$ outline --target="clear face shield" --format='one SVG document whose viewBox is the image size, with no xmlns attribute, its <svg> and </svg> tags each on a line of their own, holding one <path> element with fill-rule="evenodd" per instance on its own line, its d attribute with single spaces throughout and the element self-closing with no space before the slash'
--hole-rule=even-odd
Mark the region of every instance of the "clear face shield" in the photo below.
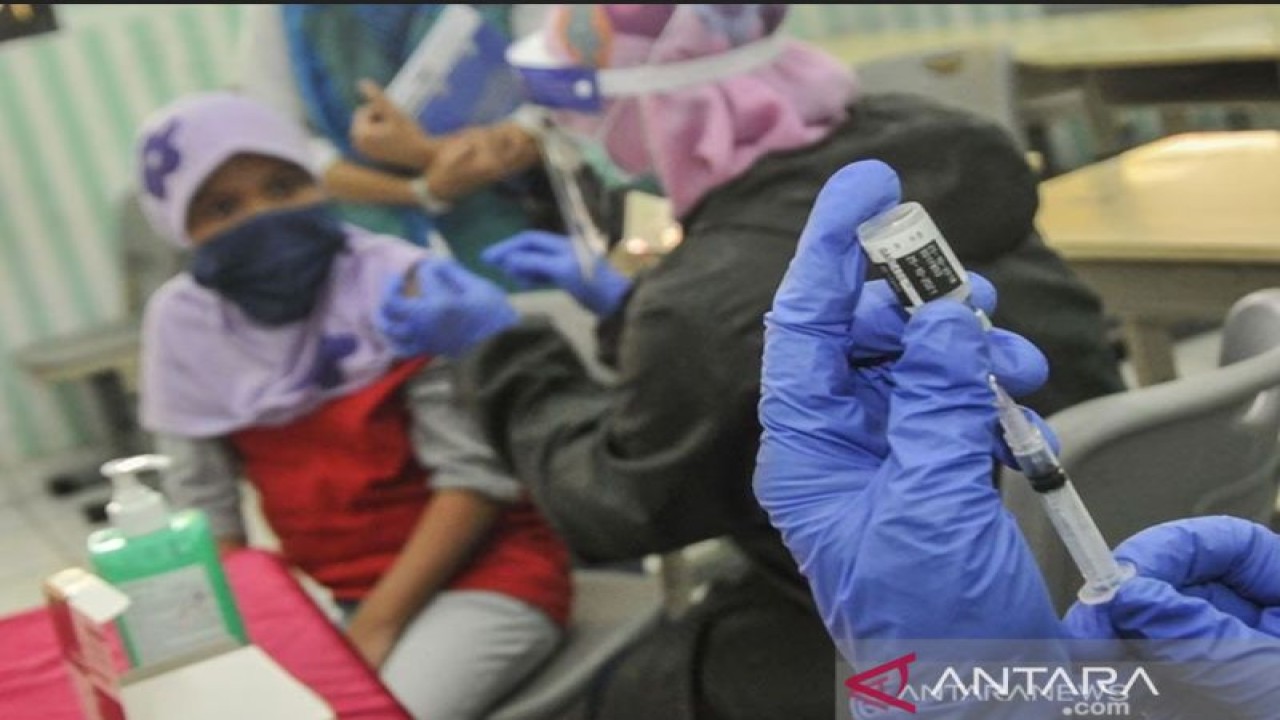
<svg viewBox="0 0 1280 720">
<path fill-rule="evenodd" d="M 564 217 L 582 253 L 606 251 L 608 241 L 589 215 L 578 178 L 587 166 L 606 182 L 632 183 L 654 172 L 656 152 L 649 145 L 654 135 L 645 128 L 644 97 L 711 83 L 760 68 L 776 59 L 786 46 L 786 38 L 775 33 L 716 54 L 678 62 L 610 68 L 575 65 L 552 56 L 545 33 L 537 33 L 514 43 L 508 50 L 507 61 L 521 74 L 528 99 L 540 111 L 544 159 Z"/>
</svg>

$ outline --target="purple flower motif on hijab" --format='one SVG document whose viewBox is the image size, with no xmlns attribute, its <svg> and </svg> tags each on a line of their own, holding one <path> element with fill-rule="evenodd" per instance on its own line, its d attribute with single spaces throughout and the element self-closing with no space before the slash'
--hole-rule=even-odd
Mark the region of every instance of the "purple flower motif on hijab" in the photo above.
<svg viewBox="0 0 1280 720">
<path fill-rule="evenodd" d="M 164 200 L 166 194 L 165 181 L 180 165 L 180 156 L 173 144 L 173 136 L 178 128 L 179 122 L 176 117 L 164 127 L 151 134 L 146 140 L 142 152 L 145 185 L 148 192 L 159 200 Z"/>
<path fill-rule="evenodd" d="M 318 347 L 314 364 L 308 378 L 308 383 L 327 390 L 341 385 L 344 377 L 340 364 L 343 359 L 356 351 L 358 344 L 357 338 L 349 333 L 339 335 L 327 335 L 322 338 Z"/>
</svg>

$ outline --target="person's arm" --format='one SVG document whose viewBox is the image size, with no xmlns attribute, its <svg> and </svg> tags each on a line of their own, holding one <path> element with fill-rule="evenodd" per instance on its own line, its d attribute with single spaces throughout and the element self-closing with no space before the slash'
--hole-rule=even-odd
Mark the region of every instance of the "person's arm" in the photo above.
<svg viewBox="0 0 1280 720">
<path fill-rule="evenodd" d="M 463 565 L 485 537 L 504 506 L 522 496 L 522 488 L 503 468 L 471 419 L 459 407 L 448 361 L 437 358 L 414 376 L 406 386 L 406 399 L 410 411 L 413 447 L 420 463 L 432 473 L 430 482 L 436 494 L 398 560 L 362 604 L 349 629 L 354 642 L 371 665 L 378 666 L 383 662 L 404 626 Z"/>
<path fill-rule="evenodd" d="M 535 131 L 525 122 L 514 119 L 482 126 L 469 127 L 443 136 L 429 136 L 416 122 L 397 107 L 376 83 L 365 79 L 359 88 L 366 101 L 353 112 L 350 136 L 352 146 L 365 159 L 424 177 L 431 194 L 444 201 L 452 200 L 532 167 L 540 160 L 540 150 Z M 344 169 L 333 187 L 336 194 L 368 192 L 374 181 L 367 177 L 360 183 L 361 177 Z M 357 196 L 346 199 L 377 202 L 402 202 L 405 188 L 391 187 L 385 190 L 373 186 L 371 198 Z M 414 196 L 410 194 L 407 202 L 414 202 Z"/>
<path fill-rule="evenodd" d="M 460 132 L 438 141 L 430 164 L 421 175 L 404 175 L 374 168 L 346 159 L 336 158 L 325 166 L 322 175 L 325 188 L 336 197 L 347 201 L 424 207 L 431 212 L 447 212 L 449 202 L 529 167 L 537 160 L 536 148 L 520 128 L 496 128 Z"/>
<path fill-rule="evenodd" d="M 439 139 L 430 137 L 420 125 L 394 104 L 379 85 L 371 80 L 363 79 L 357 87 L 366 101 L 353 112 L 350 130 L 350 140 L 353 147 L 361 156 L 372 161 L 395 166 L 408 172 L 420 173 L 426 170 L 435 156 Z"/>
<path fill-rule="evenodd" d="M 468 490 L 440 490 L 435 494 L 395 561 L 361 603 L 347 629 L 349 637 L 371 666 L 378 667 L 384 662 L 404 627 L 469 559 L 493 526 L 503 506 L 484 495 Z"/>
<path fill-rule="evenodd" d="M 515 502 L 523 497 L 523 488 L 505 469 L 471 416 L 465 412 L 459 401 L 450 363 L 445 358 L 436 358 L 412 378 L 405 389 L 412 420 L 411 427 L 413 446 L 419 462 L 431 471 L 431 486 L 436 490 L 469 490 L 501 503 Z"/>
<path fill-rule="evenodd" d="M 220 439 L 199 439 L 159 433 L 155 438 L 157 452 L 170 458 L 172 465 L 163 475 L 162 489 L 171 504 L 180 508 L 192 507 L 205 511 L 220 551 L 226 553 L 247 546 L 247 535 L 240 505 L 239 476 L 233 454 Z"/>
<path fill-rule="evenodd" d="M 638 287 L 629 303 L 616 383 L 605 386 L 591 376 L 572 346 L 549 322 L 532 317 L 484 343 L 459 361 L 460 385 L 492 444 L 532 494 L 538 506 L 581 558 L 597 562 L 634 558 L 725 534 L 759 515 L 750 493 L 751 456 L 758 433 L 754 410 L 759 373 L 759 322 L 733 316 L 733 304 L 753 305 L 739 296 L 717 302 L 716 293 L 735 293 L 694 281 L 680 291 L 654 279 L 648 287 Z"/>
<path fill-rule="evenodd" d="M 419 202 L 411 184 L 413 178 L 364 166 L 349 160 L 338 159 L 327 166 L 323 176 L 323 182 L 327 190 L 338 199 L 356 202 L 393 205 L 416 206 Z"/>
</svg>

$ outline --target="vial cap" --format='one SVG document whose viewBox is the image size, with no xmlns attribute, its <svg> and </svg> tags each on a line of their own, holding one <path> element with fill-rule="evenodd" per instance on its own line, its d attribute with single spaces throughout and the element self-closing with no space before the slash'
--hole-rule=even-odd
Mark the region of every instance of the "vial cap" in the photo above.
<svg viewBox="0 0 1280 720">
<path fill-rule="evenodd" d="M 910 201 L 898 205 L 867 220 L 860 224 L 857 229 L 858 237 L 864 242 L 873 242 L 877 238 L 887 233 L 895 234 L 900 231 L 922 221 L 932 222 L 920 202 Z"/>
</svg>

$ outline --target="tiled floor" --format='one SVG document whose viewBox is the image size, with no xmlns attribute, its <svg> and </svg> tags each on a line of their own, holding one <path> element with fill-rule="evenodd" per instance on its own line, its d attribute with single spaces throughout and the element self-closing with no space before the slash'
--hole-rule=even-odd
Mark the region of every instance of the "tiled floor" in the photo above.
<svg viewBox="0 0 1280 720">
<path fill-rule="evenodd" d="M 0 612 L 9 612 L 41 602 L 39 584 L 42 577 L 65 566 L 82 562 L 84 539 L 92 529 L 79 512 L 79 498 L 71 502 L 63 502 L 44 493 L 42 478 L 56 469 L 95 459 L 91 454 L 78 453 L 52 462 L 35 464 L 18 469 L 0 471 L 0 562 Z"/>
<path fill-rule="evenodd" d="M 79 467 L 102 460 L 92 453 L 82 452 L 52 461 L 9 470 L 0 468 L 0 616 L 41 603 L 39 586 L 43 577 L 56 570 L 85 561 L 84 549 L 86 536 L 99 526 L 91 525 L 80 510 L 85 503 L 106 498 L 105 487 L 69 497 L 57 498 L 49 496 L 44 490 L 44 479 L 59 469 Z M 1184 340 L 1178 345 L 1178 364 L 1181 374 L 1191 374 L 1215 367 L 1218 338 L 1216 333 L 1211 332 Z M 274 540 L 256 511 L 256 500 L 251 493 L 245 492 L 245 506 L 252 543 L 272 547 Z"/>
</svg>

